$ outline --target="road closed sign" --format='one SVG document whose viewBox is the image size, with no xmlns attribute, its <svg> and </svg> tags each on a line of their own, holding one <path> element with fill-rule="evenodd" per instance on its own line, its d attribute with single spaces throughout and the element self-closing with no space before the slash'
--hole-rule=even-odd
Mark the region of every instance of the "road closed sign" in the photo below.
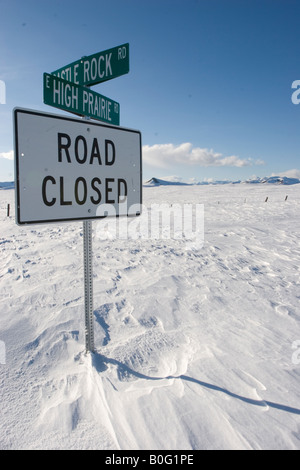
<svg viewBox="0 0 300 470">
<path fill-rule="evenodd" d="M 14 109 L 15 165 L 16 219 L 17 224 L 27 224 L 92 219 L 119 215 L 135 216 L 140 214 L 142 201 L 141 133 L 135 130 L 101 124 L 97 122 L 44 113 L 25 109 Z"/>
</svg>

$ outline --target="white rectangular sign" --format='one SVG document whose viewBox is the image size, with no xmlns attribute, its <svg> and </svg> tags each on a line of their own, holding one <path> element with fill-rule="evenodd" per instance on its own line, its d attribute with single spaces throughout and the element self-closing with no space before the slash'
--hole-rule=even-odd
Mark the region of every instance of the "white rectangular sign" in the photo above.
<svg viewBox="0 0 300 470">
<path fill-rule="evenodd" d="M 15 162 L 16 216 L 17 224 L 24 224 L 93 219 L 110 216 L 128 215 L 133 216 L 140 214 L 142 202 L 141 132 L 135 130 L 107 125 L 92 121 L 73 118 L 24 109 L 14 109 Z"/>
</svg>

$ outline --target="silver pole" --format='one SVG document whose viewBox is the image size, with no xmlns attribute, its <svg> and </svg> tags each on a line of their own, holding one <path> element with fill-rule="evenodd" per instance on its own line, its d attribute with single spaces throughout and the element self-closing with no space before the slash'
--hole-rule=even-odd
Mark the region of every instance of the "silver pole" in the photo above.
<svg viewBox="0 0 300 470">
<path fill-rule="evenodd" d="M 86 351 L 89 352 L 94 352 L 94 333 L 93 310 L 93 284 L 92 261 L 92 220 L 83 220 L 83 233 L 84 255 L 84 282 L 85 304 L 85 329 Z"/>
<path fill-rule="evenodd" d="M 85 305 L 85 334 L 86 352 L 94 352 L 94 330 L 93 307 L 93 283 L 92 260 L 92 220 L 83 220 L 83 231 L 84 265 L 84 283 Z M 86 120 L 90 120 L 88 116 L 81 117 Z"/>
</svg>

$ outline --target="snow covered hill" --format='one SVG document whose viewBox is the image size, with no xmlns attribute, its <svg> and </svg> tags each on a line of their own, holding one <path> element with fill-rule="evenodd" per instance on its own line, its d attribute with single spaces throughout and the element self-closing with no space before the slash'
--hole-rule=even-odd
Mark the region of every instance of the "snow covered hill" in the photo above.
<svg viewBox="0 0 300 470">
<path fill-rule="evenodd" d="M 300 183 L 300 179 L 295 178 L 276 176 L 267 177 L 251 179 L 243 181 L 232 181 L 228 180 L 222 181 L 204 182 L 194 183 L 192 184 L 204 185 L 209 185 L 213 184 L 217 185 L 224 184 L 237 184 L 241 183 L 262 184 L 266 183 L 275 184 L 291 185 Z M 171 179 L 170 180 L 166 180 L 159 178 L 153 177 L 149 180 L 145 181 L 143 185 L 146 187 L 149 186 L 166 186 L 175 185 L 184 186 L 189 185 L 192 183 L 188 183 Z M 12 181 L 10 182 L 0 182 L 0 189 L 14 189 L 14 182 Z"/>
<path fill-rule="evenodd" d="M 144 183 L 144 186 L 157 186 L 164 185 L 162 186 L 175 185 L 180 185 L 180 186 L 184 185 L 184 186 L 188 184 L 183 182 L 170 180 L 171 181 L 161 179 L 154 177 L 152 177 L 152 178 Z"/>
<path fill-rule="evenodd" d="M 10 182 L 0 182 L 0 189 L 13 189 L 14 187 L 14 182 L 12 181 Z"/>
<path fill-rule="evenodd" d="M 232 181 L 228 180 L 220 181 L 203 182 L 193 183 L 194 184 L 203 185 L 238 184 L 242 183 L 257 184 L 263 184 L 267 183 L 272 184 L 292 185 L 300 183 L 300 179 L 296 178 L 292 178 L 283 176 L 284 177 L 278 176 L 268 177 L 256 178 L 243 181 L 240 180 L 236 181 Z M 154 177 L 144 183 L 144 186 L 156 186 L 179 185 L 187 185 L 191 183 L 185 183 L 180 181 L 172 180 L 165 180 Z"/>
<path fill-rule="evenodd" d="M 300 408 L 299 393 L 300 359 L 299 297 L 300 287 L 300 185 L 240 184 L 236 185 L 144 186 L 144 210 L 151 212 L 152 204 L 204 204 L 204 245 L 192 247 L 185 238 L 170 239 L 147 236 L 129 240 L 100 237 L 103 221 L 93 222 L 94 313 L 96 354 L 85 355 L 84 348 L 83 242 L 81 222 L 18 227 L 6 213 L 7 203 L 14 207 L 14 189 L 0 191 L 1 234 L 0 239 L 0 394 L 1 407 L 0 449 L 75 449 L 130 450 L 149 449 L 172 450 L 211 449 L 300 449 Z M 128 224 L 137 223 L 137 219 L 129 219 Z"/>
<path fill-rule="evenodd" d="M 252 184 L 257 183 L 266 184 L 264 183 L 273 184 L 279 184 L 288 185 L 299 184 L 300 180 L 297 178 L 292 178 L 284 176 L 273 176 L 271 177 L 259 178 L 247 180 L 244 182 L 248 183 L 252 183 Z"/>
</svg>

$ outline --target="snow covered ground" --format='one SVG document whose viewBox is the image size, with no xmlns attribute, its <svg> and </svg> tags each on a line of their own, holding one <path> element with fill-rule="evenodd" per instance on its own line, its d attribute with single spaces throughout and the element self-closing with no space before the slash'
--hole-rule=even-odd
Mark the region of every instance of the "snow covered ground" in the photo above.
<svg viewBox="0 0 300 470">
<path fill-rule="evenodd" d="M 93 252 L 95 339 L 96 353 L 85 355 L 84 348 L 83 240 L 81 222 L 17 227 L 13 216 L 6 216 L 7 203 L 14 211 L 14 189 L 0 190 L 0 398 L 1 404 L 0 449 L 105 449 L 112 450 L 271 449 L 300 449 L 300 410 L 299 389 L 300 367 L 300 185 L 229 184 L 208 186 L 165 186 L 144 188 L 144 204 L 149 209 L 153 203 L 204 204 L 204 245 L 187 249 L 185 239 L 102 240 L 97 230 L 102 222 L 93 222 Z"/>
</svg>

